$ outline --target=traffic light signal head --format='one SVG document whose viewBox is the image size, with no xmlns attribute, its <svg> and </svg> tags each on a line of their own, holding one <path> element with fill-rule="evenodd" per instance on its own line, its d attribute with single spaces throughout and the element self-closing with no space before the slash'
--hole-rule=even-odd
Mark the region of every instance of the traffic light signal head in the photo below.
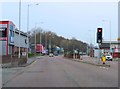
<svg viewBox="0 0 120 89">
<path fill-rule="evenodd" d="M 97 43 L 102 43 L 102 28 L 97 28 Z"/>
<path fill-rule="evenodd" d="M 99 34 L 101 31 L 102 33 L 102 29 L 98 29 Z"/>
</svg>

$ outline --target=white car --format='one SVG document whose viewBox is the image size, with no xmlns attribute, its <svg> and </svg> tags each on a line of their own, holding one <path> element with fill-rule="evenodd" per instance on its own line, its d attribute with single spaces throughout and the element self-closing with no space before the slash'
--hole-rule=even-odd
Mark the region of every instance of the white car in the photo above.
<svg viewBox="0 0 120 89">
<path fill-rule="evenodd" d="M 54 57 L 53 53 L 51 53 L 50 52 L 49 57 Z"/>
<path fill-rule="evenodd" d="M 112 55 L 108 54 L 106 54 L 106 60 L 111 61 L 112 61 L 113 58 Z"/>
</svg>

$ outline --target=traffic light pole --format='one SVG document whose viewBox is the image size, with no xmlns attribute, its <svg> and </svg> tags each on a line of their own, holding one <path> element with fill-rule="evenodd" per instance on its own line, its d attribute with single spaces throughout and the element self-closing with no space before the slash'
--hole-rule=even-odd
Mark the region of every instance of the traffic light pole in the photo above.
<svg viewBox="0 0 120 89">
<path fill-rule="evenodd" d="M 101 43 L 98 43 L 99 47 L 98 48 L 99 52 L 98 63 L 99 64 L 100 64 L 100 60 L 101 56 L 100 47 Z"/>
<path fill-rule="evenodd" d="M 99 53 L 98 54 L 98 64 L 100 64 L 101 54 L 100 50 L 100 46 L 102 42 L 102 28 L 97 28 L 97 37 L 98 49 Z"/>
</svg>

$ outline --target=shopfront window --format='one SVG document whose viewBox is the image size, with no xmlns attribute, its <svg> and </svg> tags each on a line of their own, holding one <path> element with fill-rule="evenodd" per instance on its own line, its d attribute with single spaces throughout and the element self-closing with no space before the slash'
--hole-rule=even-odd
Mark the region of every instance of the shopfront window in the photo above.
<svg viewBox="0 0 120 89">
<path fill-rule="evenodd" d="M 0 37 L 7 37 L 7 29 L 0 28 Z"/>
</svg>

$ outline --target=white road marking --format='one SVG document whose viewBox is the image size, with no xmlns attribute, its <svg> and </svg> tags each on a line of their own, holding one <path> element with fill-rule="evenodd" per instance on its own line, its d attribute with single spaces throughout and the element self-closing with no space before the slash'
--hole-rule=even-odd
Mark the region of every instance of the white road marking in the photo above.
<svg viewBox="0 0 120 89">
<path fill-rule="evenodd" d="M 100 66 L 99 68 L 103 69 L 107 69 L 108 70 L 110 68 Z"/>
</svg>

